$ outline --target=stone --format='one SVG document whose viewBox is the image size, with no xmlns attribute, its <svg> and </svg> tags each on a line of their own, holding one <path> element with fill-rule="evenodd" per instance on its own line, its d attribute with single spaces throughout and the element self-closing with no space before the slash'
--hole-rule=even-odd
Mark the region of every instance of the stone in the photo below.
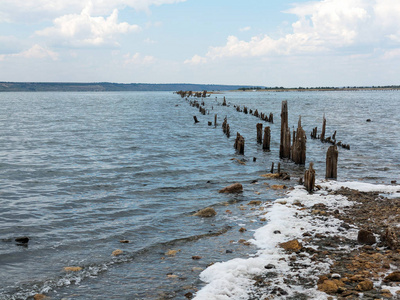
<svg viewBox="0 0 400 300">
<path fill-rule="evenodd" d="M 390 281 L 399 282 L 400 280 L 400 272 L 398 271 L 391 273 L 390 274 L 386 276 L 384 280 L 386 281 Z"/>
<path fill-rule="evenodd" d="M 266 269 L 275 269 L 276 267 L 276 266 L 272 264 L 269 264 L 263 267 Z"/>
<path fill-rule="evenodd" d="M 209 207 L 204 209 L 203 209 L 194 214 L 194 216 L 207 217 L 213 217 L 218 214 L 216 212 L 213 208 Z"/>
<path fill-rule="evenodd" d="M 122 250 L 118 249 L 116 251 L 115 249 L 112 253 L 112 256 L 118 256 L 122 254 L 124 252 Z"/>
<path fill-rule="evenodd" d="M 280 190 L 288 188 L 284 185 L 272 185 L 271 188 L 275 190 Z"/>
<path fill-rule="evenodd" d="M 81 269 L 83 268 L 74 266 L 72 267 L 64 267 L 64 270 L 67 272 L 77 272 L 83 270 Z"/>
<path fill-rule="evenodd" d="M 168 273 L 167 278 L 173 279 L 177 279 L 180 277 L 177 275 L 173 274 L 169 274 Z"/>
<path fill-rule="evenodd" d="M 268 178 L 280 178 L 280 174 L 278 173 L 270 173 L 266 174 L 260 175 L 261 177 Z"/>
<path fill-rule="evenodd" d="M 181 250 L 168 250 L 165 254 L 165 255 L 170 256 L 176 256 L 176 254 Z"/>
<path fill-rule="evenodd" d="M 34 300 L 42 300 L 51 299 L 43 294 L 35 294 L 33 297 Z"/>
<path fill-rule="evenodd" d="M 383 239 L 389 248 L 389 249 L 394 250 L 400 248 L 400 240 L 398 237 L 398 235 L 394 228 L 390 226 L 388 226 L 386 230 L 384 236 L 383 234 Z"/>
<path fill-rule="evenodd" d="M 279 246 L 285 250 L 291 252 L 296 252 L 301 250 L 302 248 L 302 244 L 296 239 L 284 243 L 280 243 Z"/>
<path fill-rule="evenodd" d="M 23 244 L 27 244 L 29 241 L 29 237 L 23 236 L 25 237 L 19 237 L 15 238 L 15 242 Z"/>
<path fill-rule="evenodd" d="M 243 188 L 242 184 L 238 183 L 234 183 L 234 184 L 228 186 L 220 190 L 219 193 L 239 193 L 243 192 Z"/>
<path fill-rule="evenodd" d="M 326 293 L 330 294 L 335 293 L 337 292 L 339 287 L 338 286 L 334 281 L 330 280 L 325 280 L 324 282 L 317 285 L 319 290 Z"/>
<path fill-rule="evenodd" d="M 123 243 L 130 243 L 130 241 L 128 240 L 121 240 L 118 242 Z"/>
<path fill-rule="evenodd" d="M 239 232 L 243 232 L 242 233 L 246 231 L 247 231 L 247 229 L 243 227 L 242 226 L 239 230 Z"/>
<path fill-rule="evenodd" d="M 199 260 L 203 257 L 199 256 L 192 256 L 192 259 L 195 260 Z"/>
<path fill-rule="evenodd" d="M 372 232 L 367 230 L 361 229 L 360 231 L 359 229 L 357 240 L 359 243 L 364 244 L 371 245 L 376 243 L 376 239 Z"/>
<path fill-rule="evenodd" d="M 253 200 L 249 202 L 248 205 L 261 205 L 262 203 L 262 201 L 258 200 Z"/>
<path fill-rule="evenodd" d="M 373 282 L 369 280 L 365 280 L 361 282 L 356 286 L 356 290 L 361 291 L 368 291 L 373 289 Z"/>
</svg>

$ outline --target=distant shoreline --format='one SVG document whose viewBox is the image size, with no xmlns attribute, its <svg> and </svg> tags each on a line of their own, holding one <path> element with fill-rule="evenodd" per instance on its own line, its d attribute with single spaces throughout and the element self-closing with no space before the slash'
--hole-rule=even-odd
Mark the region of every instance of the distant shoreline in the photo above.
<svg viewBox="0 0 400 300">
<path fill-rule="evenodd" d="M 254 86 L 246 85 L 229 85 L 207 84 L 173 83 L 163 84 L 139 83 L 130 83 L 126 84 L 120 83 L 98 82 L 86 83 L 62 82 L 0 82 L 0 92 L 110 92 L 133 91 L 169 91 L 173 92 L 182 90 L 185 91 L 206 91 L 210 94 L 216 94 L 226 92 L 299 92 L 322 91 L 385 91 L 400 90 L 400 86 L 394 86 L 350 87 L 316 87 L 304 88 L 302 87 L 294 88 Z"/>
</svg>

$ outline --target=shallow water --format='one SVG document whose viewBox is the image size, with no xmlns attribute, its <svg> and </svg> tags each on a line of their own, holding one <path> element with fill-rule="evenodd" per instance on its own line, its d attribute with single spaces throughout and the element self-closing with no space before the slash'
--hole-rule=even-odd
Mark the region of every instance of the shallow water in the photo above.
<svg viewBox="0 0 400 300">
<path fill-rule="evenodd" d="M 282 100 L 288 100 L 290 126 L 296 126 L 300 114 L 307 136 L 316 125 L 321 128 L 323 114 L 327 120 L 327 136 L 337 131 L 336 139 L 351 145 L 351 150 L 339 149 L 338 180 L 357 180 L 390 184 L 392 180 L 399 180 L 400 158 L 399 140 L 400 93 L 395 91 L 379 92 L 295 92 L 279 93 L 259 92 L 215 94 L 205 100 L 209 115 L 204 116 L 177 95 L 167 92 L 89 93 L 0 93 L 0 299 L 25 299 L 39 292 L 46 293 L 54 298 L 89 299 L 184 299 L 184 294 L 202 286 L 198 278 L 199 271 L 210 263 L 248 255 L 256 249 L 236 242 L 241 238 L 248 239 L 262 223 L 251 216 L 256 212 L 246 205 L 251 200 L 274 200 L 280 193 L 265 188 L 260 175 L 268 172 L 272 162 L 279 163 L 280 108 Z M 271 152 L 264 152 L 256 142 L 256 125 L 261 120 L 235 111 L 234 105 L 241 105 L 274 115 L 274 124 L 265 123 L 272 131 Z M 316 140 L 307 139 L 307 162 L 314 161 L 317 177 L 324 177 L 326 151 L 329 145 Z M 233 146 L 236 130 L 246 138 L 245 166 L 230 159 L 242 157 L 235 154 Z M 245 190 L 241 195 L 225 195 L 217 193 L 218 189 L 237 181 L 243 183 Z M 227 139 L 220 127 L 208 126 L 206 122 L 214 120 L 214 114 L 218 114 L 219 125 L 227 115 L 233 137 Z M 282 160 L 282 169 L 292 175 L 291 185 L 304 173 L 304 168 Z M 213 219 L 200 219 L 191 216 L 195 211 L 213 205 L 219 214 Z M 14 237 L 27 236 L 31 239 L 27 247 L 15 245 Z M 82 272 L 67 273 L 62 270 L 66 266 L 82 266 Z M 180 250 L 174 258 L 164 255 L 170 249 Z M 117 257 L 110 256 L 115 249 L 123 250 L 124 254 Z M 193 115 L 197 115 L 201 123 L 193 124 Z M 223 95 L 230 106 L 221 106 Z M 203 256 L 201 260 L 192 260 L 193 255 Z M 239 233 L 239 227 L 246 227 L 247 232 Z M 123 239 L 130 240 L 129 244 L 118 243 Z M 251 184 L 258 179 L 260 184 Z"/>
</svg>

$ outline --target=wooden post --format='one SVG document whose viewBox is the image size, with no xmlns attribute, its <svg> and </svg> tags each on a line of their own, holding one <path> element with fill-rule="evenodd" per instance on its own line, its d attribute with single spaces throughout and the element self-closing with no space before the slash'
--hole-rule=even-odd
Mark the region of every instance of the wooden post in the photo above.
<svg viewBox="0 0 400 300">
<path fill-rule="evenodd" d="M 245 114 L 248 114 L 248 109 L 245 105 L 243 111 Z"/>
<path fill-rule="evenodd" d="M 223 102 L 222 106 L 227 106 L 225 97 L 224 95 Z"/>
<path fill-rule="evenodd" d="M 302 128 L 301 123 L 301 115 L 299 118 L 298 127 L 296 133 L 294 133 L 293 141 L 292 156 L 292 160 L 297 164 L 305 164 L 306 158 L 306 136 L 305 132 Z"/>
<path fill-rule="evenodd" d="M 195 124 L 196 123 L 198 123 L 199 122 L 196 116 L 193 116 Z"/>
<path fill-rule="evenodd" d="M 280 158 L 290 158 L 290 131 L 288 125 L 288 110 L 287 101 L 282 101 L 281 121 L 281 125 L 280 146 Z"/>
<path fill-rule="evenodd" d="M 274 173 L 274 162 L 272 162 L 272 164 L 270 172 L 271 174 Z"/>
<path fill-rule="evenodd" d="M 217 124 L 217 114 L 215 114 L 214 121 L 214 125 L 216 128 Z"/>
<path fill-rule="evenodd" d="M 269 115 L 268 122 L 273 123 L 274 123 L 273 120 L 273 116 L 272 111 Z"/>
<path fill-rule="evenodd" d="M 271 134 L 270 127 L 265 127 L 264 131 L 263 148 L 264 151 L 270 151 L 270 136 Z"/>
<path fill-rule="evenodd" d="M 321 134 L 320 139 L 323 143 L 325 139 L 326 121 L 325 115 L 324 113 L 323 120 L 322 130 Z"/>
<path fill-rule="evenodd" d="M 262 131 L 263 125 L 262 123 L 258 123 L 256 126 L 257 132 L 257 143 L 261 144 L 262 142 Z"/>
<path fill-rule="evenodd" d="M 238 133 L 240 132 L 237 132 L 237 136 L 235 141 L 234 148 L 236 149 L 239 154 L 244 155 L 244 146 L 245 142 L 243 137 Z"/>
<path fill-rule="evenodd" d="M 313 162 L 310 162 L 309 167 L 309 169 L 305 171 L 304 180 L 304 185 L 306 189 L 308 192 L 312 192 L 314 190 L 315 184 L 315 171 L 313 168 Z"/>
<path fill-rule="evenodd" d="M 229 139 L 230 135 L 230 127 L 228 123 L 226 125 L 226 135 Z"/>
<path fill-rule="evenodd" d="M 282 173 L 281 172 L 281 165 L 282 164 L 278 163 L 278 174 Z"/>
<path fill-rule="evenodd" d="M 337 177 L 337 171 L 338 157 L 338 153 L 337 146 L 335 145 L 328 147 L 326 158 L 326 179 L 336 179 Z"/>
</svg>

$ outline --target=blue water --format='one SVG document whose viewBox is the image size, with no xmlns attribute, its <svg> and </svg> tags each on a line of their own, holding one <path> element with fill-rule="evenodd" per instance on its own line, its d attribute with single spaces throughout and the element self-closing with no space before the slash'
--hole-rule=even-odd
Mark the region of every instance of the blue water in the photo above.
<svg viewBox="0 0 400 300">
<path fill-rule="evenodd" d="M 215 94 L 203 101 L 210 114 L 203 116 L 183 98 L 170 92 L 72 93 L 1 93 L 0 99 L 0 299 L 26 299 L 37 293 L 44 293 L 56 299 L 185 299 L 185 294 L 202 287 L 197 274 L 210 263 L 248 255 L 257 249 L 235 242 L 252 236 L 251 230 L 263 225 L 252 218 L 253 211 L 246 204 L 252 200 L 271 201 L 281 193 L 264 188 L 260 175 L 268 172 L 272 162 L 279 163 L 280 108 L 282 100 L 288 100 L 290 126 L 296 126 L 300 114 L 307 136 L 316 125 L 320 133 L 323 115 L 327 118 L 327 136 L 337 130 L 337 140 L 350 145 L 352 150 L 339 149 L 338 179 L 385 183 L 399 181 L 400 159 L 399 139 L 400 125 L 400 93 L 396 91 L 366 92 L 290 92 L 284 93 L 256 92 Z M 264 152 L 256 142 L 256 124 L 261 120 L 235 110 L 234 105 L 245 105 L 251 109 L 274 114 L 274 124 L 263 123 L 272 130 L 271 152 Z M 307 163 L 313 160 L 318 178 L 324 178 L 326 151 L 329 145 L 309 138 L 307 142 Z M 294 185 L 305 169 L 288 161 L 281 161 L 282 169 L 291 174 L 292 180 L 284 184 Z M 218 194 L 218 189 L 235 182 L 244 184 L 244 193 L 239 195 Z M 233 146 L 237 130 L 246 138 L 245 157 L 236 155 Z M 212 205 L 219 214 L 210 220 L 193 217 L 193 212 Z M 220 126 L 226 115 L 233 135 L 228 140 Z M 27 235 L 30 239 L 27 246 L 16 245 L 13 238 Z M 62 269 L 67 266 L 81 266 L 83 271 L 68 274 Z M 174 258 L 164 255 L 170 249 L 180 250 Z M 208 121 L 214 122 L 214 114 L 218 115 L 218 127 L 208 126 Z M 119 248 L 125 252 L 116 258 L 110 254 Z M 246 165 L 240 164 L 230 158 L 245 159 Z M 228 106 L 221 106 L 223 96 L 227 98 Z M 244 233 L 237 232 L 243 225 L 249 230 Z M 193 121 L 194 114 L 201 121 L 197 125 Z M 130 240 L 129 244 L 120 244 L 121 239 Z M 193 260 L 192 255 L 199 255 L 203 259 Z"/>
</svg>

